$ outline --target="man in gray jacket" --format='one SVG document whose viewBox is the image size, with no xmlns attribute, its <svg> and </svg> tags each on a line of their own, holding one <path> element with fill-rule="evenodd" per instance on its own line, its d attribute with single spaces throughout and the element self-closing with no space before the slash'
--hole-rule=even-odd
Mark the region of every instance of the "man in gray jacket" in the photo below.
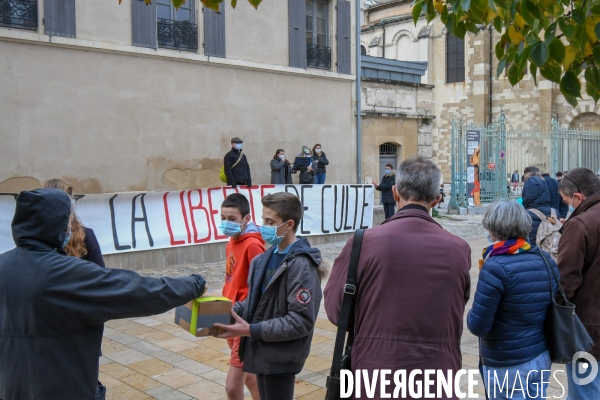
<svg viewBox="0 0 600 400">
<path fill-rule="evenodd" d="M 225 331 L 219 338 L 242 337 L 239 353 L 244 364 L 243 371 L 256 374 L 261 400 L 292 400 L 296 375 L 301 371 L 309 354 L 314 327 L 322 297 L 320 282 L 324 272 L 320 267 L 321 255 L 319 250 L 311 247 L 305 238 L 297 238 L 295 234 L 303 212 L 302 204 L 297 197 L 289 193 L 280 192 L 265 196 L 262 200 L 263 208 L 263 224 L 260 231 L 266 242 L 272 245 L 266 252 L 254 258 L 251 263 L 249 281 L 250 290 L 247 299 L 235 304 L 233 313 L 236 323 L 230 326 L 214 324 Z"/>
<path fill-rule="evenodd" d="M 17 247 L 0 255 L 0 399 L 5 400 L 91 400 L 95 399 L 99 366 L 98 361 L 103 332 L 103 323 L 112 319 L 146 316 L 164 312 L 177 306 L 182 305 L 204 293 L 205 281 L 198 275 L 180 278 L 146 278 L 132 271 L 99 267 L 94 263 L 64 254 L 63 249 L 70 237 L 69 220 L 72 202 L 66 193 L 56 188 L 21 192 L 17 198 L 15 214 L 12 223 L 12 234 Z"/>
</svg>

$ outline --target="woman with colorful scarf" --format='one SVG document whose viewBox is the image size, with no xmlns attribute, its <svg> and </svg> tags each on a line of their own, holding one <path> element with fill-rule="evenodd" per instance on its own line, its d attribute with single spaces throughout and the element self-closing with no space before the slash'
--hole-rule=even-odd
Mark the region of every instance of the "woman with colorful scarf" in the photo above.
<svg viewBox="0 0 600 400">
<path fill-rule="evenodd" d="M 483 219 L 483 226 L 489 233 L 490 245 L 483 249 L 484 264 L 481 270 L 472 308 L 468 314 L 467 322 L 469 331 L 480 338 L 480 350 L 481 371 L 489 399 L 538 399 L 544 396 L 550 376 L 551 363 L 544 332 L 544 327 L 551 298 L 551 290 L 554 295 L 557 289 L 554 279 L 550 280 L 548 270 L 538 247 L 530 245 L 527 239 L 532 221 L 526 210 L 515 201 L 503 199 L 490 204 Z M 546 254 L 552 268 L 559 274 L 555 262 Z"/>
</svg>

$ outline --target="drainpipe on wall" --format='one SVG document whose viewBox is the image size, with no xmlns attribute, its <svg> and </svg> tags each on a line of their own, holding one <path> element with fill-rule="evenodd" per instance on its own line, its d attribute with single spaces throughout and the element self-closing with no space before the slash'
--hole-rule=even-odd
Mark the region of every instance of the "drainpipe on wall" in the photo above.
<svg viewBox="0 0 600 400">
<path fill-rule="evenodd" d="M 493 65 L 493 35 L 492 24 L 490 24 L 489 29 L 489 90 L 488 88 L 489 96 L 489 117 L 488 122 L 490 125 L 493 121 L 492 109 L 493 93 L 493 78 L 492 80 L 493 73 L 492 69 Z"/>
<path fill-rule="evenodd" d="M 384 24 L 384 20 L 383 18 L 380 22 L 380 25 L 383 31 L 382 40 L 382 57 L 385 58 L 385 33 L 386 33 Z"/>
<path fill-rule="evenodd" d="M 361 114 L 361 63 L 360 38 L 361 34 L 360 13 L 360 0 L 355 0 L 356 10 L 355 21 L 356 36 L 355 40 L 356 54 L 356 130 L 357 134 L 356 138 L 357 144 L 357 184 L 362 184 L 362 149 Z"/>
</svg>

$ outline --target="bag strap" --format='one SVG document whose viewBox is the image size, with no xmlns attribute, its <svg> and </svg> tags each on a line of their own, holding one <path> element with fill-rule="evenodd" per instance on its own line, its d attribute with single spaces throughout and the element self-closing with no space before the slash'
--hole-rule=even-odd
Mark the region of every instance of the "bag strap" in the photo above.
<svg viewBox="0 0 600 400">
<path fill-rule="evenodd" d="M 549 276 L 550 290 L 551 298 L 553 303 L 556 303 L 553 291 L 552 290 L 552 280 L 551 271 L 554 276 L 558 289 L 562 296 L 564 300 L 565 304 L 570 304 L 562 287 L 560 283 L 559 278 L 554 270 L 550 264 L 549 261 L 542 250 L 540 248 L 540 254 L 544 262 Z"/>
<path fill-rule="evenodd" d="M 244 155 L 241 151 L 238 159 L 231 167 L 232 170 L 235 166 L 239 165 L 238 164 L 241 160 Z"/>
<path fill-rule="evenodd" d="M 364 232 L 361 228 L 355 231 L 346 282 L 344 288 L 344 292 L 340 316 L 337 326 L 338 326 L 331 370 L 331 376 L 339 377 L 340 373 L 344 346 L 346 335 L 351 314 L 354 308 L 355 301 L 354 297 L 357 290 L 356 285 L 357 267 L 360 256 L 361 248 Z M 354 336 L 351 331 L 348 341 L 350 346 Z"/>
<path fill-rule="evenodd" d="M 547 218 L 542 212 L 534 208 L 531 208 L 527 210 L 533 213 L 542 221 L 546 220 Z"/>
</svg>

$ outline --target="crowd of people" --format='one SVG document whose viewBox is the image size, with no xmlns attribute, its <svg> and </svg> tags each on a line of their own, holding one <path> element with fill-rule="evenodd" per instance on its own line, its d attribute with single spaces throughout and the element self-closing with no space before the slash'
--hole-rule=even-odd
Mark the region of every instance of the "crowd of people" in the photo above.
<svg viewBox="0 0 600 400">
<path fill-rule="evenodd" d="M 105 268 L 93 231 L 82 226 L 73 210 L 73 190 L 65 181 L 51 180 L 41 189 L 20 192 L 11 229 L 17 247 L 0 256 L 0 399 L 99 399 L 106 391 L 98 381 L 98 366 L 104 323 L 112 319 L 159 314 L 201 296 L 207 289 L 202 276 L 149 278 L 128 270 Z M 540 372 L 551 368 L 551 362 L 545 330 L 549 306 L 560 285 L 596 345 L 588 352 L 600 361 L 600 179 L 589 169 L 576 168 L 563 175 L 559 183 L 549 181 L 537 167 L 527 169 L 522 204 L 504 198 L 489 205 L 482 222 L 491 243 L 483 249 L 474 301 L 466 320 L 468 328 L 478 338 L 482 376 L 486 386 L 502 384 L 489 399 L 544 397 L 549 379 Z M 358 266 L 353 319 L 352 370 L 425 370 L 459 371 L 462 367 L 461 344 L 464 311 L 471 294 L 471 249 L 467 242 L 443 229 L 429 214 L 443 198 L 440 192 L 441 171 L 435 164 L 419 156 L 403 161 L 395 172 L 389 164 L 381 183 L 374 183 L 382 192 L 384 204 L 397 205 L 398 211 L 385 207 L 389 218 L 364 233 Z M 320 251 L 296 233 L 304 211 L 300 199 L 289 193 L 279 192 L 262 197 L 262 226 L 251 223 L 250 204 L 244 195 L 233 193 L 221 205 L 221 232 L 228 237 L 223 295 L 233 301 L 232 325 L 215 325 L 231 349 L 226 391 L 229 400 L 243 399 L 245 386 L 254 400 L 292 400 L 294 384 L 307 359 L 321 301 L 332 324 L 339 323 L 354 239 L 350 238 L 336 259 L 323 292 L 320 284 L 326 273 Z M 571 365 L 567 365 L 569 400 L 600 399 L 600 376 L 583 386 Z M 230 160 L 242 167 L 232 178 L 238 185 L 251 183 L 238 141 Z M 291 172 L 282 149 L 278 149 L 271 164 L 283 162 L 284 173 L 274 175 L 285 180 Z M 309 154 L 318 176 L 318 163 L 327 159 L 317 144 Z M 522 397 L 515 397 L 516 376 L 528 376 Z M 555 195 L 572 211 L 563 217 Z M 502 380 L 490 382 L 488 378 L 500 375 Z M 560 282 L 550 278 L 555 272 Z"/>
</svg>

